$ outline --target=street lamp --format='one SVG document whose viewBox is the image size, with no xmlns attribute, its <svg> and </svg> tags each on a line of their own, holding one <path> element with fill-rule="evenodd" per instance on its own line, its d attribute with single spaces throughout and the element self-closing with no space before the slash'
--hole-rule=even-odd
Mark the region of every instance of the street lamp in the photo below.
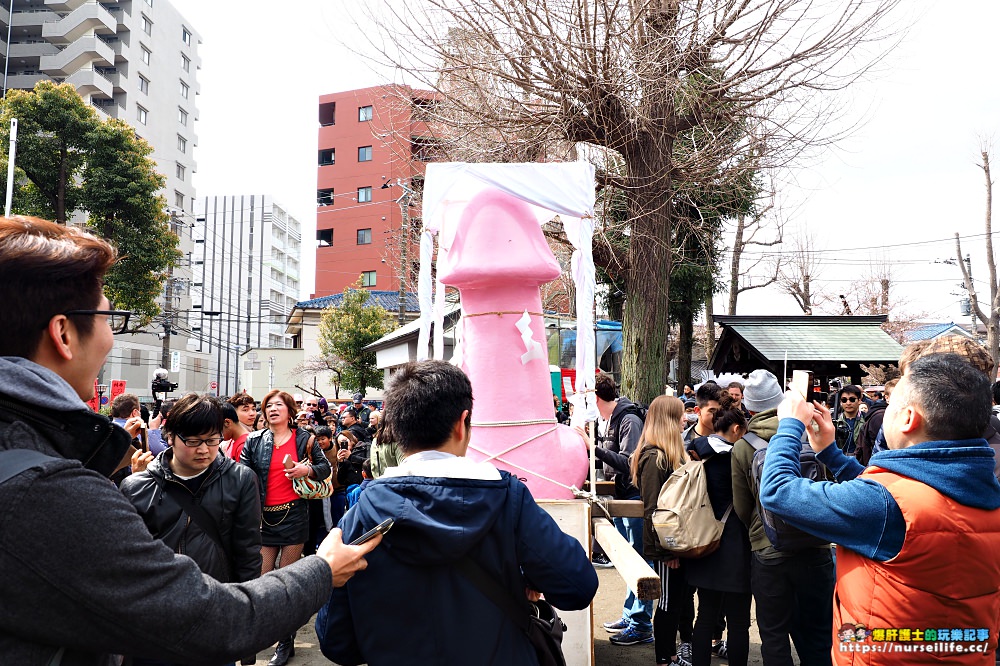
<svg viewBox="0 0 1000 666">
<path fill-rule="evenodd" d="M 103 396 L 108 390 L 108 384 L 96 384 L 96 389 L 98 396 L 98 411 L 99 413 L 103 403 Z"/>
</svg>

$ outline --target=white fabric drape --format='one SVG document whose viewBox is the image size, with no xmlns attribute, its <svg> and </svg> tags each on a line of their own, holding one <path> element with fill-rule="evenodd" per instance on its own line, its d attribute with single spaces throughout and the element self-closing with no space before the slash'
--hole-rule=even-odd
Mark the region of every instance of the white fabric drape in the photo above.
<svg viewBox="0 0 1000 666">
<path fill-rule="evenodd" d="M 418 292 L 421 314 L 417 354 L 419 361 L 428 358 L 429 330 L 434 322 L 433 357 L 443 358 L 443 321 L 445 285 L 431 285 L 431 270 L 435 235 L 438 241 L 438 264 L 451 247 L 461 214 L 469 201 L 483 190 L 491 188 L 507 193 L 531 205 L 540 225 L 559 215 L 574 250 L 572 261 L 572 273 L 576 289 L 577 331 L 576 393 L 571 399 L 575 406 L 572 425 L 583 425 L 584 421 L 596 418 L 596 403 L 593 392 L 595 368 L 594 299 L 596 283 L 592 253 L 593 219 L 595 200 L 595 171 L 592 164 L 584 162 L 542 164 L 490 164 L 432 163 L 427 166 L 422 204 L 423 224 Z"/>
</svg>

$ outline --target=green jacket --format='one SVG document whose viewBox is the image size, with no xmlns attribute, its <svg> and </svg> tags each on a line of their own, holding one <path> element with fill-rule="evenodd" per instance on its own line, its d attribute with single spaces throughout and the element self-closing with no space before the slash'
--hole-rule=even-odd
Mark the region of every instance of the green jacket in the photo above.
<svg viewBox="0 0 1000 666">
<path fill-rule="evenodd" d="M 371 448 L 370 463 L 372 478 L 379 478 L 388 467 L 398 466 L 402 458 L 399 451 L 398 446 L 394 443 L 381 443 L 376 440 L 372 444 Z"/>
<path fill-rule="evenodd" d="M 748 529 L 751 549 L 755 552 L 767 549 L 773 550 L 764 530 L 758 511 L 759 500 L 753 489 L 754 485 L 752 477 L 752 463 L 755 451 L 752 445 L 744 439 L 740 439 L 734 446 L 731 455 L 731 466 L 733 485 L 733 505 L 735 513 Z M 748 426 L 749 431 L 768 441 L 776 433 L 778 425 L 777 409 L 771 409 L 752 416 Z"/>
<path fill-rule="evenodd" d="M 833 421 L 836 429 L 836 444 L 845 454 L 855 456 L 857 449 L 861 444 L 861 434 L 866 418 L 866 414 L 859 412 L 852 433 L 848 426 L 845 415 L 843 412 Z"/>
</svg>

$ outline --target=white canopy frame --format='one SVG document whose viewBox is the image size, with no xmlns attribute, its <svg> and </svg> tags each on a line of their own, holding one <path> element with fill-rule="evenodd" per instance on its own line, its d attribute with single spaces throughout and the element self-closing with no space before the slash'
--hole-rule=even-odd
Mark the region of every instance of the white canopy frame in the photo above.
<svg viewBox="0 0 1000 666">
<path fill-rule="evenodd" d="M 431 324 L 434 323 L 433 357 L 441 359 L 444 351 L 443 332 L 445 286 L 440 281 L 432 285 L 431 271 L 435 235 L 438 240 L 438 264 L 451 248 L 462 212 L 470 201 L 484 189 L 496 189 L 518 198 L 531 206 L 540 225 L 550 221 L 558 214 L 573 249 L 571 269 L 576 291 L 577 330 L 576 377 L 575 392 L 570 398 L 575 410 L 570 425 L 582 425 L 598 416 L 594 392 L 595 364 L 594 304 L 596 281 L 592 250 L 595 198 L 595 170 L 592 164 L 585 162 L 500 164 L 492 163 L 428 163 L 425 178 L 418 292 L 421 313 L 417 353 L 419 361 L 429 357 L 428 346 Z"/>
</svg>

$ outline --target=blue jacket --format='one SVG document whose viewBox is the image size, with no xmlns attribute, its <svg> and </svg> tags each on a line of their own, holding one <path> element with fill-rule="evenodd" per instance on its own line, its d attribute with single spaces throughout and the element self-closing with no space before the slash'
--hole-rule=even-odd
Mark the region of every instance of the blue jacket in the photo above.
<svg viewBox="0 0 1000 666">
<path fill-rule="evenodd" d="M 586 608 L 599 587 L 596 573 L 579 542 L 561 531 L 553 519 L 536 504 L 525 485 L 504 471 L 499 480 L 485 480 L 412 476 L 382 477 L 371 482 L 356 504 L 339 523 L 346 543 L 390 516 L 396 521 L 379 546 L 366 557 L 369 566 L 335 591 L 316 619 L 316 631 L 324 656 L 343 666 L 367 663 L 372 666 L 409 664 L 425 666 L 466 664 L 531 665 L 538 663 L 527 637 L 508 620 L 505 615 L 452 565 L 467 553 L 515 597 L 523 597 L 526 585 L 542 592 L 554 607 L 570 610 Z"/>
<path fill-rule="evenodd" d="M 805 428 L 797 419 L 787 418 L 780 421 L 777 433 L 770 441 L 762 475 L 760 501 L 763 507 L 776 513 L 796 527 L 877 561 L 888 561 L 900 552 L 905 536 L 905 523 L 899 506 L 885 487 L 871 479 L 857 478 L 865 468 L 852 457 L 846 455 L 836 446 L 829 446 L 816 457 L 835 474 L 837 482 L 816 482 L 801 478 L 799 463 L 800 440 Z M 869 464 L 922 482 L 963 505 L 990 510 L 1000 508 L 1000 483 L 993 474 L 995 453 L 982 438 L 969 440 L 925 442 L 901 449 L 883 451 L 873 454 Z"/>
</svg>

